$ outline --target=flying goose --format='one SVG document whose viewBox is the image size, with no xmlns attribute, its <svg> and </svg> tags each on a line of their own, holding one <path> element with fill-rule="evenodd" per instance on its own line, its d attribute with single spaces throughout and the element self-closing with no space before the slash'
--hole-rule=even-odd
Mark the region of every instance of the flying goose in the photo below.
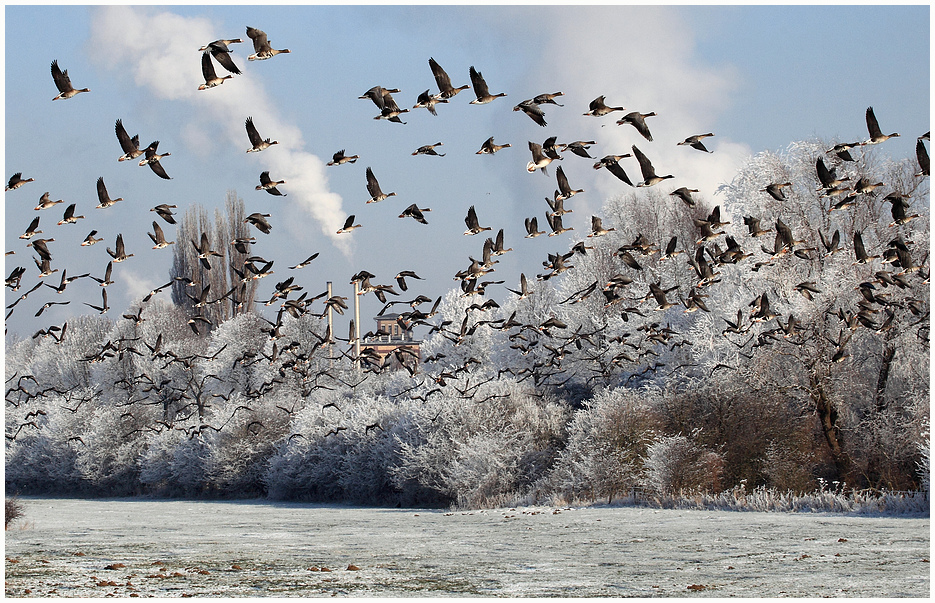
<svg viewBox="0 0 935 603">
<path fill-rule="evenodd" d="M 694 222 L 701 232 L 700 238 L 696 240 L 696 244 L 700 245 L 707 241 L 715 239 L 725 233 L 713 230 L 712 226 L 706 221 L 708 220 L 695 219 Z"/>
<path fill-rule="evenodd" d="M 56 287 L 46 283 L 45 284 L 60 294 L 64 292 L 67 285 L 81 278 L 89 277 L 91 275 L 87 273 L 80 275 L 70 277 L 66 277 L 67 269 L 63 269 L 62 272 L 60 284 Z"/>
<path fill-rule="evenodd" d="M 105 268 L 105 272 L 103 278 L 99 278 L 92 275 L 91 278 L 100 284 L 101 287 L 106 287 L 114 283 L 112 276 L 113 262 L 110 260 Z"/>
<path fill-rule="evenodd" d="M 255 191 L 264 190 L 268 193 L 275 196 L 288 196 L 280 191 L 276 187 L 281 184 L 285 184 L 285 180 L 276 181 L 272 180 L 269 174 L 269 171 L 263 171 L 260 176 L 260 183 L 262 184 L 256 186 Z"/>
<path fill-rule="evenodd" d="M 154 173 L 161 178 L 166 179 L 171 179 L 167 174 L 160 162 L 160 159 L 172 155 L 169 153 L 158 154 L 156 151 L 159 143 L 159 141 L 154 141 L 144 150 L 144 158 L 139 162 L 139 166 L 149 165 L 149 166 Z"/>
<path fill-rule="evenodd" d="M 869 134 L 869 139 L 859 144 L 868 145 L 878 144 L 891 138 L 898 137 L 899 133 L 893 133 L 888 135 L 884 135 L 881 130 L 874 113 L 872 106 L 867 108 L 866 113 L 866 121 Z"/>
<path fill-rule="evenodd" d="M 371 197 L 366 203 L 374 203 L 382 201 L 391 196 L 395 196 L 396 192 L 383 193 L 379 184 L 371 168 L 368 166 L 366 169 L 367 189 Z"/>
<path fill-rule="evenodd" d="M 504 248 L 504 230 L 502 227 L 498 232 L 492 249 L 491 254 L 495 256 L 502 255 L 513 250 L 512 248 Z"/>
<path fill-rule="evenodd" d="M 558 151 L 557 136 L 549 136 L 542 144 L 542 148 L 545 155 L 555 160 L 561 160 L 562 158 Z"/>
<path fill-rule="evenodd" d="M 204 80 L 205 80 L 203 84 L 199 85 L 198 90 L 204 90 L 218 86 L 224 83 L 225 80 L 234 77 L 229 74 L 222 77 L 218 77 L 214 68 L 211 58 L 211 53 L 206 51 L 202 55 L 202 72 Z"/>
<path fill-rule="evenodd" d="M 123 200 L 123 198 L 110 199 L 107 190 L 105 186 L 103 177 L 99 177 L 97 181 L 97 192 L 99 200 L 99 204 L 95 208 L 106 208 L 113 205 L 117 202 Z"/>
<path fill-rule="evenodd" d="M 357 98 L 362 99 L 369 99 L 376 105 L 378 109 L 382 110 L 385 105 L 385 99 L 388 98 L 392 99 L 391 93 L 399 93 L 400 89 L 387 89 L 379 85 L 376 85 L 371 88 L 362 95 Z"/>
<path fill-rule="evenodd" d="M 224 258 L 224 254 L 215 250 L 211 250 L 209 239 L 206 233 L 202 231 L 200 240 L 200 244 L 198 244 L 193 240 L 190 241 L 197 252 L 198 252 L 197 257 L 200 261 L 202 266 L 207 270 L 211 270 L 211 266 L 208 259 L 212 256 Z"/>
<path fill-rule="evenodd" d="M 879 254 L 871 256 L 866 252 L 862 237 L 861 231 L 854 231 L 854 246 L 856 261 L 854 264 L 866 264 L 871 263 L 871 260 L 880 258 Z"/>
<path fill-rule="evenodd" d="M 521 300 L 527 298 L 535 292 L 528 288 L 527 280 L 524 273 L 521 273 L 520 278 L 520 290 L 518 291 L 507 288 L 507 290 L 519 296 L 518 299 Z"/>
<path fill-rule="evenodd" d="M 27 228 L 24 233 L 19 236 L 20 239 L 28 239 L 34 236 L 43 232 L 42 230 L 37 230 L 39 225 L 40 217 L 36 216 L 31 222 Z"/>
<path fill-rule="evenodd" d="M 710 153 L 710 151 L 706 148 L 702 142 L 703 138 L 715 136 L 713 133 L 705 133 L 707 134 L 702 134 L 690 136 L 681 142 L 677 143 L 679 145 L 686 145 L 698 150 Z"/>
<path fill-rule="evenodd" d="M 269 234 L 271 231 L 271 226 L 266 219 L 272 215 L 269 214 L 253 213 L 244 218 L 244 223 L 253 224 L 259 230 L 265 234 Z"/>
<path fill-rule="evenodd" d="M 601 95 L 589 103 L 589 111 L 583 115 L 588 116 L 593 116 L 598 117 L 606 115 L 614 111 L 623 111 L 625 107 L 610 107 L 605 104 L 605 96 Z"/>
<path fill-rule="evenodd" d="M 149 210 L 156 212 L 158 216 L 164 219 L 167 223 L 172 224 L 177 224 L 173 216 L 175 214 L 170 210 L 178 207 L 174 205 L 161 204 Z"/>
<path fill-rule="evenodd" d="M 537 103 L 530 99 L 531 100 L 525 100 L 513 107 L 513 111 L 522 111 L 534 121 L 534 122 L 543 127 L 547 125 L 544 113 Z"/>
<path fill-rule="evenodd" d="M 193 332 L 197 335 L 199 335 L 198 324 L 204 324 L 210 327 L 214 324 L 210 320 L 203 316 L 199 314 L 194 316 L 187 321 Z"/>
<path fill-rule="evenodd" d="M 420 154 L 437 156 L 442 157 L 446 155 L 444 153 L 440 154 L 436 151 L 435 152 L 435 147 L 444 145 L 441 141 L 436 143 L 422 146 L 412 153 L 412 157 Z"/>
<path fill-rule="evenodd" d="M 49 276 L 54 273 L 58 271 L 58 269 L 52 269 L 51 267 L 50 260 L 46 258 L 42 258 L 41 261 L 37 258 L 33 257 L 34 262 L 39 270 L 39 278 L 43 278 Z M 38 289 L 38 283 L 36 287 Z"/>
<path fill-rule="evenodd" d="M 122 235 L 118 233 L 117 238 L 116 236 L 115 250 L 111 250 L 110 247 L 106 248 L 107 253 L 113 258 L 113 262 L 116 263 L 122 262 L 135 254 L 126 254 L 125 252 L 124 243 Z"/>
<path fill-rule="evenodd" d="M 680 199 L 684 202 L 690 207 L 695 207 L 695 201 L 690 194 L 699 192 L 699 189 L 690 189 L 686 187 L 681 187 L 669 193 L 672 196 L 674 196 Z"/>
<path fill-rule="evenodd" d="M 673 235 L 667 244 L 662 256 L 658 260 L 663 261 L 675 257 L 683 252 L 683 250 L 677 250 L 677 245 L 678 237 Z"/>
<path fill-rule="evenodd" d="M 906 244 L 899 235 L 897 238 L 890 242 L 890 246 L 895 247 L 895 253 L 897 260 L 892 264 L 903 269 L 894 276 L 904 276 L 913 272 L 917 272 L 921 269 L 920 265 L 915 264 L 911 256 L 910 251 Z"/>
<path fill-rule="evenodd" d="M 564 106 L 556 102 L 554 99 L 565 94 L 562 92 L 557 92 L 555 93 L 546 93 L 540 94 L 536 96 L 532 99 L 532 102 L 537 105 L 542 104 L 553 104 L 561 107 Z"/>
<path fill-rule="evenodd" d="M 491 94 L 485 81 L 481 73 L 475 70 L 474 66 L 470 66 L 469 73 L 471 82 L 476 98 L 469 103 L 472 104 L 485 104 L 490 102 L 499 97 L 507 96 L 505 93 Z"/>
<path fill-rule="evenodd" d="M 714 253 L 709 252 L 719 265 L 728 264 L 735 264 L 750 256 L 752 254 L 744 252 L 733 236 L 727 235 L 725 238 L 727 249 L 721 253 L 716 243 Z"/>
<path fill-rule="evenodd" d="M 51 73 L 55 84 L 60 93 L 52 100 L 68 99 L 82 92 L 89 92 L 89 88 L 75 89 L 72 85 L 66 69 L 63 73 L 58 64 L 56 59 L 51 64 Z"/>
<path fill-rule="evenodd" d="M 834 169 L 828 169 L 820 155 L 816 160 L 816 171 L 822 188 L 829 190 L 834 189 L 850 179 L 849 177 L 837 178 Z"/>
<path fill-rule="evenodd" d="M 471 205 L 464 220 L 467 227 L 467 230 L 462 234 L 467 235 L 475 235 L 483 231 L 492 230 L 492 227 L 480 227 L 474 204 Z"/>
<path fill-rule="evenodd" d="M 47 209 L 51 207 L 56 204 L 63 203 L 63 199 L 55 200 L 56 201 L 51 200 L 49 192 L 45 192 L 40 198 L 38 205 L 33 209 L 37 210 L 42 210 Z"/>
<path fill-rule="evenodd" d="M 590 238 L 593 237 L 597 237 L 605 235 L 610 232 L 615 230 L 615 228 L 604 228 L 602 225 L 602 220 L 600 217 L 592 215 L 591 220 L 591 232 L 586 236 Z"/>
<path fill-rule="evenodd" d="M 484 242 L 482 256 L 482 265 L 486 268 L 492 268 L 500 260 L 493 260 L 493 250 L 495 246 L 495 243 L 492 238 L 488 237 Z"/>
<path fill-rule="evenodd" d="M 836 144 L 830 149 L 824 152 L 828 154 L 833 154 L 843 161 L 855 161 L 848 151 L 852 148 L 858 147 L 862 144 L 859 142 L 855 142 L 853 143 L 840 143 Z"/>
<path fill-rule="evenodd" d="M 567 178 L 564 173 L 562 166 L 559 166 L 556 171 L 557 181 L 559 189 L 559 194 L 555 197 L 557 201 L 567 199 L 575 195 L 575 194 L 584 192 L 584 189 L 572 189 L 569 184 Z"/>
<path fill-rule="evenodd" d="M 231 246 L 233 246 L 237 252 L 245 255 L 250 253 L 250 245 L 256 242 L 256 237 L 238 237 L 240 238 L 235 238 L 230 241 Z"/>
<path fill-rule="evenodd" d="M 640 232 L 631 244 L 623 246 L 619 249 L 627 251 L 637 251 L 641 255 L 650 255 L 659 251 L 657 245 Z M 637 266 L 631 266 L 637 269 L 642 269 Z"/>
<path fill-rule="evenodd" d="M 347 163 L 355 163 L 359 159 L 359 155 L 355 155 L 349 156 L 345 155 L 345 150 L 343 149 L 333 154 L 332 160 L 327 163 L 326 166 L 341 165 Z"/>
<path fill-rule="evenodd" d="M 856 193 L 847 195 L 844 199 L 832 204 L 829 208 L 829 213 L 838 210 L 844 209 L 855 206 L 857 202 L 858 195 Z"/>
<path fill-rule="evenodd" d="M 74 215 L 76 204 L 72 203 L 65 210 L 63 215 L 63 219 L 57 223 L 57 225 L 72 224 L 76 223 L 78 219 L 83 219 L 86 217 L 82 215 L 78 216 Z"/>
<path fill-rule="evenodd" d="M 884 185 L 883 181 L 874 183 L 869 180 L 869 179 L 861 177 L 854 186 L 854 192 L 857 194 L 866 194 Z"/>
<path fill-rule="evenodd" d="M 747 226 L 749 235 L 753 237 L 757 237 L 765 235 L 771 232 L 773 232 L 772 229 L 762 229 L 760 226 L 761 219 L 753 216 L 744 216 L 743 220 L 745 225 Z"/>
<path fill-rule="evenodd" d="M 229 72 L 240 76 L 241 72 L 234 63 L 230 54 L 229 44 L 242 43 L 242 39 L 237 39 L 226 39 L 216 40 L 200 48 L 199 51 L 203 52 L 207 51 Z"/>
<path fill-rule="evenodd" d="M 22 179 L 22 172 L 17 172 L 11 176 L 5 188 L 5 192 L 6 191 L 14 190 L 20 187 L 29 182 L 33 182 L 35 178 Z"/>
<path fill-rule="evenodd" d="M 428 89 L 417 96 L 417 102 L 413 107 L 414 109 L 419 108 L 426 108 L 433 116 L 437 116 L 437 112 L 434 106 L 438 103 L 447 103 L 448 99 L 439 98 L 431 94 Z"/>
<path fill-rule="evenodd" d="M 563 205 L 564 199 L 558 191 L 555 191 L 554 196 L 554 200 L 550 199 L 547 196 L 545 199 L 551 210 L 550 215 L 554 216 L 563 215 L 567 213 L 572 213 L 573 210 L 566 210 Z"/>
<path fill-rule="evenodd" d="M 343 234 L 351 231 L 362 226 L 359 224 L 354 225 L 355 215 L 352 214 L 348 216 L 342 228 L 337 231 L 336 234 Z"/>
<path fill-rule="evenodd" d="M 431 211 L 431 208 L 418 208 L 416 204 L 414 203 L 403 210 L 403 212 L 397 217 L 401 218 L 410 217 L 423 224 L 428 224 L 424 217 L 423 212 Z"/>
<path fill-rule="evenodd" d="M 918 137 L 916 145 L 916 154 L 918 163 L 920 167 L 920 171 L 914 175 L 918 176 L 930 176 L 930 163 L 929 156 L 924 145 L 922 137 Z"/>
<path fill-rule="evenodd" d="M 732 321 L 725 318 L 721 318 L 728 324 L 728 327 L 722 331 L 721 335 L 726 335 L 728 332 L 741 334 L 748 329 L 743 328 L 743 310 L 742 309 L 738 309 L 736 321 Z"/>
<path fill-rule="evenodd" d="M 403 292 L 408 290 L 408 286 L 405 280 L 407 278 L 412 278 L 420 280 L 423 280 L 421 276 L 420 278 L 414 271 L 408 270 L 401 271 L 394 277 Z M 425 301 L 432 301 L 428 298 L 424 298 Z"/>
<path fill-rule="evenodd" d="M 753 322 L 766 322 L 780 316 L 780 315 L 770 309 L 768 297 L 766 291 L 752 301 L 750 305 L 752 306 L 750 321 Z"/>
<path fill-rule="evenodd" d="M 597 143 L 594 141 L 575 141 L 569 143 L 563 144 L 561 149 L 563 152 L 567 150 L 581 157 L 591 159 L 593 158 L 588 154 L 587 150 L 592 145 Z"/>
<path fill-rule="evenodd" d="M 626 123 L 633 125 L 640 134 L 648 141 L 652 141 L 653 139 L 649 129 L 645 121 L 646 117 L 657 116 L 654 112 L 643 114 L 637 111 L 629 113 L 615 123 L 618 125 L 622 125 Z"/>
<path fill-rule="evenodd" d="M 267 34 L 261 30 L 248 26 L 246 29 L 247 36 L 253 40 L 255 53 L 248 56 L 248 60 L 263 60 L 271 58 L 278 54 L 291 52 L 287 49 L 279 50 L 273 49 L 268 41 Z"/>
<path fill-rule="evenodd" d="M 245 126 L 249 141 L 253 147 L 245 152 L 259 152 L 264 150 L 273 145 L 278 144 L 278 141 L 274 141 L 269 138 L 263 139 L 256 128 L 252 117 L 248 117 L 245 121 Z"/>
<path fill-rule="evenodd" d="M 825 248 L 829 256 L 844 250 L 840 245 L 840 231 L 836 229 L 829 241 L 823 232 L 818 228 L 818 232 L 821 243 Z"/>
<path fill-rule="evenodd" d="M 523 238 L 534 238 L 542 234 L 545 234 L 545 231 L 538 231 L 537 217 L 525 218 L 525 227 L 528 234 Z"/>
<path fill-rule="evenodd" d="M 574 265 L 564 263 L 576 253 L 572 250 L 564 254 L 548 254 L 548 261 L 543 262 L 543 266 L 551 270 L 549 273 L 541 275 L 537 275 L 537 280 L 545 281 L 574 267 Z"/>
<path fill-rule="evenodd" d="M 544 153 L 542 145 L 531 141 L 528 141 L 528 146 L 532 154 L 532 160 L 528 162 L 526 168 L 528 172 L 533 173 L 538 169 L 542 170 L 542 174 L 547 175 L 546 167 L 553 161 L 553 158 Z"/>
<path fill-rule="evenodd" d="M 720 206 L 718 205 L 713 208 L 706 220 L 706 221 L 713 229 L 718 229 L 731 224 L 731 222 L 722 222 L 720 219 Z"/>
<path fill-rule="evenodd" d="M 687 300 L 682 300 L 682 302 L 685 307 L 685 313 L 693 312 L 699 309 L 705 312 L 710 312 L 710 309 L 706 305 L 702 299 L 708 296 L 698 292 L 697 288 L 692 288 L 689 293 Z"/>
<path fill-rule="evenodd" d="M 435 97 L 438 99 L 450 99 L 461 91 L 470 87 L 466 84 L 457 88 L 452 86 L 449 76 L 441 66 L 433 58 L 429 58 L 429 64 L 439 89 L 439 94 Z"/>
<path fill-rule="evenodd" d="M 176 243 L 173 241 L 166 241 L 163 231 L 157 222 L 153 220 L 152 225 L 155 233 L 147 233 L 154 243 L 155 245 L 152 249 L 159 249 L 167 247 L 167 246 Z"/>
<path fill-rule="evenodd" d="M 797 283 L 797 285 L 792 289 L 801 293 L 806 299 L 811 300 L 813 299 L 813 294 L 818 294 L 822 293 L 822 290 L 818 288 L 815 282 L 809 281 Z"/>
<path fill-rule="evenodd" d="M 19 266 L 12 270 L 11 274 L 5 279 L 5 286 L 10 287 L 12 291 L 17 291 L 20 287 L 22 277 L 25 273 L 26 268 Z"/>
<path fill-rule="evenodd" d="M 391 94 L 390 90 L 380 88 L 383 94 L 380 98 L 380 102 L 376 103 L 381 110 L 381 114 L 374 117 L 375 120 L 385 119 L 392 122 L 404 124 L 399 117 L 402 113 L 410 112 L 409 110 L 400 108 Z"/>
<path fill-rule="evenodd" d="M 479 151 L 474 154 L 493 154 L 502 149 L 507 148 L 511 146 L 509 143 L 501 145 L 497 145 L 493 143 L 494 137 L 490 136 L 482 145 Z"/>
<path fill-rule="evenodd" d="M 907 195 L 894 192 L 884 197 L 883 201 L 892 203 L 891 210 L 891 214 L 894 220 L 888 226 L 901 225 L 921 216 L 918 214 L 907 214 L 906 211 L 910 206 L 906 200 Z"/>
<path fill-rule="evenodd" d="M 786 200 L 783 188 L 792 186 L 792 182 L 787 182 L 783 183 L 771 183 L 765 188 L 760 190 L 760 192 L 766 192 L 776 200 L 781 202 Z"/>
<path fill-rule="evenodd" d="M 96 238 L 93 236 L 97 234 L 97 230 L 92 230 L 82 242 L 80 246 L 90 246 L 94 244 L 103 240 L 103 238 Z"/>
<path fill-rule="evenodd" d="M 70 299 L 69 301 L 65 301 L 61 302 L 53 301 L 47 302 L 41 306 L 39 310 L 36 312 L 35 317 L 39 317 L 45 310 L 54 305 L 66 305 L 70 303 Z"/>
<path fill-rule="evenodd" d="M 786 250 L 790 250 L 794 248 L 794 246 L 804 242 L 804 240 L 798 240 L 794 238 L 791 228 L 787 225 L 779 218 L 777 218 L 775 226 L 776 232 L 776 239 L 781 245 L 782 249 Z"/>
<path fill-rule="evenodd" d="M 639 163 L 643 178 L 643 182 L 637 184 L 638 187 L 645 187 L 652 186 L 666 179 L 673 178 L 673 175 L 657 176 L 649 159 L 634 145 L 631 148 Z"/>
<path fill-rule="evenodd" d="M 145 152 L 139 148 L 139 135 L 136 135 L 131 138 L 124 127 L 121 119 L 117 119 L 115 125 L 115 132 L 124 154 L 117 159 L 119 161 L 134 160 Z"/>
<path fill-rule="evenodd" d="M 673 302 L 668 302 L 666 298 L 666 291 L 661 288 L 659 284 L 655 283 L 649 283 L 650 295 L 654 298 L 658 305 L 658 310 L 665 310 L 679 304 Z"/>
<path fill-rule="evenodd" d="M 109 309 L 107 298 L 107 293 L 106 289 L 101 289 L 102 297 L 102 306 L 96 306 L 86 302 L 82 302 L 86 305 L 98 311 L 102 314 L 106 313 Z"/>
<path fill-rule="evenodd" d="M 546 215 L 546 219 L 551 229 L 551 231 L 548 236 L 556 236 L 569 231 L 574 230 L 573 227 L 564 227 L 562 221 L 561 215 L 553 215 L 547 212 Z"/>
<path fill-rule="evenodd" d="M 594 170 L 605 168 L 620 180 L 633 187 L 633 185 L 623 168 L 619 164 L 620 159 L 633 156 L 630 154 L 624 154 L 620 155 L 607 155 L 593 165 Z"/>
</svg>

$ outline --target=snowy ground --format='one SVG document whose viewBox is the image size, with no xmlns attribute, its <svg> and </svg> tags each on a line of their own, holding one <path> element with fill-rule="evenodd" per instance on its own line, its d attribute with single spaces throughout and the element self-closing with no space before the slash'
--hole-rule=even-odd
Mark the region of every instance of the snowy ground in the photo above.
<svg viewBox="0 0 935 603">
<path fill-rule="evenodd" d="M 783 596 L 930 596 L 930 538 L 928 518 L 604 508 L 556 509 L 543 507 L 467 512 L 414 509 L 374 509 L 249 501 L 227 502 L 159 501 L 144 499 L 90 500 L 24 498 L 25 517 L 5 532 L 5 596 L 309 596 L 324 595 L 371 596 Z"/>
</svg>

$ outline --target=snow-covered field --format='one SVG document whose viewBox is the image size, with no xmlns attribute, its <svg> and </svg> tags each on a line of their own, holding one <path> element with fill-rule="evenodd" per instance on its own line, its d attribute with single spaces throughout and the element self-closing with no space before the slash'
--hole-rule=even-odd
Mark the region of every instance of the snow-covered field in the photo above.
<svg viewBox="0 0 935 603">
<path fill-rule="evenodd" d="M 382 509 L 296 504 L 262 501 L 206 502 L 135 499 L 99 500 L 24 498 L 25 517 L 5 532 L 5 596 L 310 596 L 334 594 L 352 596 L 770 596 L 930 596 L 930 518 L 669 510 L 621 507 L 564 509 L 537 507 L 467 512 L 415 509 Z"/>
</svg>

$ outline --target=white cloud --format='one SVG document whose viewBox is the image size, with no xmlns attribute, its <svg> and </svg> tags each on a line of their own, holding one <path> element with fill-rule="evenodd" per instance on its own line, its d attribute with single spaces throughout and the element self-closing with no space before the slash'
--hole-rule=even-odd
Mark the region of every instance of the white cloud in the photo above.
<svg viewBox="0 0 935 603">
<path fill-rule="evenodd" d="M 165 284 L 165 278 L 158 276 L 164 280 L 157 283 L 153 276 L 150 272 L 140 273 L 125 263 L 114 269 L 118 274 L 121 287 L 120 294 L 124 296 L 125 300 L 122 304 L 111 304 L 115 306 L 124 307 L 135 301 L 139 301 L 157 287 Z M 133 262 L 132 258 L 127 263 Z"/>
</svg>

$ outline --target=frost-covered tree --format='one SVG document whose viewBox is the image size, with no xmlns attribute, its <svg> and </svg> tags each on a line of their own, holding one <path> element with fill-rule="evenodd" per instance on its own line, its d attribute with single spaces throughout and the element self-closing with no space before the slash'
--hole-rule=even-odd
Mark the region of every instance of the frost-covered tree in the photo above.
<svg viewBox="0 0 935 603">
<path fill-rule="evenodd" d="M 905 461 L 898 480 L 867 457 L 863 438 L 907 411 L 919 419 L 905 393 L 928 385 L 928 289 L 920 275 L 928 271 L 921 267 L 928 256 L 928 181 L 912 176 L 913 166 L 907 161 L 876 165 L 871 151 L 859 156 L 855 162 L 835 165 L 838 177 L 852 182 L 883 182 L 883 186 L 871 193 L 853 194 L 851 206 L 830 211 L 841 196 L 828 197 L 817 178 L 816 161 L 830 161 L 823 151 L 832 145 L 815 142 L 792 145 L 784 156 L 765 152 L 753 158 L 724 189 L 726 213 L 736 225 L 746 217 L 760 218 L 761 228 L 774 228 L 759 253 L 751 236 L 738 234 L 741 244 L 754 254 L 750 259 L 722 268 L 721 281 L 708 300 L 720 316 L 723 330 L 740 311 L 741 327 L 719 337 L 710 321 L 692 330 L 694 352 L 699 363 L 713 370 L 720 366 L 748 385 L 752 396 L 777 391 L 799 402 L 821 432 L 833 470 L 830 477 L 873 486 L 907 487 Z M 922 217 L 895 225 L 884 197 L 892 193 L 907 195 L 910 212 L 922 213 Z M 795 244 L 785 245 L 772 242 L 781 223 L 789 227 Z M 780 202 L 763 189 L 774 183 L 791 182 Z M 861 261 L 855 249 L 855 237 L 859 232 L 868 254 L 879 258 Z M 838 232 L 840 253 L 825 246 Z M 896 259 L 897 241 L 906 248 L 906 259 Z M 769 299 L 769 312 L 759 311 L 756 301 Z"/>
<path fill-rule="evenodd" d="M 569 423 L 567 444 L 560 454 L 551 472 L 550 480 L 557 495 L 564 500 L 573 501 L 581 498 L 591 500 L 606 499 L 609 504 L 615 497 L 626 496 L 643 484 L 643 460 L 647 447 L 662 424 L 657 406 L 658 392 L 643 388 L 636 390 L 617 388 L 600 391 L 579 410 L 575 412 L 573 420 Z"/>
<path fill-rule="evenodd" d="M 244 222 L 245 211 L 243 200 L 233 191 L 228 191 L 225 203 L 225 213 L 216 208 L 213 221 L 205 208 L 198 204 L 191 205 L 182 218 L 177 229 L 177 243 L 173 248 L 173 264 L 169 275 L 173 278 L 172 301 L 185 309 L 188 316 L 202 315 L 210 321 L 209 330 L 234 315 L 253 310 L 257 284 L 247 264 L 251 249 L 249 224 Z M 234 243 L 238 242 L 247 252 L 240 251 Z M 207 243 L 208 249 L 200 249 L 203 243 Z M 199 258 L 209 251 L 216 252 Z"/>
</svg>

